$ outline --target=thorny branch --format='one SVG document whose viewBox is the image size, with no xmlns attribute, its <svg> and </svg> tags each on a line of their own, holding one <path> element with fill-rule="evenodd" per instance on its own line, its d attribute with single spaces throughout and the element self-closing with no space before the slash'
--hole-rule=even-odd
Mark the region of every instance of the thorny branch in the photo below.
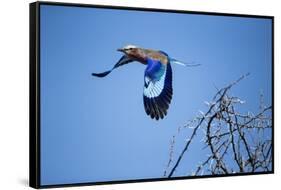
<svg viewBox="0 0 281 190">
<path fill-rule="evenodd" d="M 209 153 L 204 161 L 199 164 L 191 175 L 218 174 L 224 174 L 240 172 L 270 171 L 272 166 L 272 121 L 271 116 L 272 106 L 264 106 L 263 98 L 263 94 L 261 94 L 259 112 L 255 114 L 249 112 L 245 114 L 239 112 L 237 107 L 242 105 L 245 103 L 240 98 L 232 96 L 230 93 L 231 88 L 250 74 L 247 74 L 242 76 L 237 80 L 223 88 L 217 90 L 217 92 L 211 102 L 206 102 L 208 108 L 206 112 L 199 115 L 190 121 L 185 126 L 178 128 L 178 134 L 182 128 L 192 129 L 191 134 L 187 139 L 184 147 L 174 162 L 174 156 L 176 139 L 176 135 L 174 135 L 171 142 L 169 158 L 167 166 L 164 175 L 169 178 L 173 176 L 176 170 L 180 165 L 184 156 L 186 157 L 191 155 L 186 154 L 190 148 L 191 144 L 195 142 L 195 137 L 199 129 L 203 130 L 204 134 L 203 141 L 208 149 Z"/>
</svg>

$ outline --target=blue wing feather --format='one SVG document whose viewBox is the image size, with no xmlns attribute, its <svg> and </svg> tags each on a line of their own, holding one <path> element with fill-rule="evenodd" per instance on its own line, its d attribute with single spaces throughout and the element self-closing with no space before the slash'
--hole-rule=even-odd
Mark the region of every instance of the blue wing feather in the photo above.
<svg viewBox="0 0 281 190">
<path fill-rule="evenodd" d="M 160 61 L 151 59 L 148 59 L 147 62 L 147 66 L 145 72 L 145 76 L 147 76 L 151 79 L 155 81 L 160 79 L 160 77 L 164 74 L 165 68 L 165 67 Z"/>
<path fill-rule="evenodd" d="M 172 83 L 172 71 L 170 63 L 164 65 L 160 62 L 161 61 L 148 59 L 148 62 L 147 67 L 145 71 L 144 90 L 143 100 L 146 113 L 153 119 L 155 118 L 157 121 L 159 118 L 163 119 L 166 114 L 172 99 L 173 92 Z"/>
</svg>

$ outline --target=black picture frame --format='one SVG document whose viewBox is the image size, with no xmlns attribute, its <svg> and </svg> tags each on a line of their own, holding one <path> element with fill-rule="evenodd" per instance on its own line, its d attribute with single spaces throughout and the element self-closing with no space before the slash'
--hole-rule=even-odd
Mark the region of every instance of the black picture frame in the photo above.
<svg viewBox="0 0 281 190">
<path fill-rule="evenodd" d="M 30 3 L 29 8 L 29 37 L 30 41 L 29 52 L 30 65 L 29 96 L 29 124 L 30 122 L 29 131 L 29 187 L 38 188 L 66 187 L 75 186 L 96 185 L 103 184 L 113 184 L 141 182 L 163 181 L 170 180 L 176 180 L 200 178 L 217 177 L 244 176 L 243 175 L 274 174 L 274 16 L 240 14 L 209 12 L 178 10 L 159 9 L 153 8 L 129 7 L 116 6 L 83 4 L 51 2 L 39 2 Z M 191 176 L 182 177 L 162 178 L 129 180 L 115 181 L 108 181 L 88 183 L 58 184 L 60 185 L 41 185 L 40 180 L 40 174 L 41 170 L 40 165 L 40 114 L 40 5 L 50 5 L 76 7 L 86 7 L 123 10 L 137 10 L 151 12 L 178 13 L 207 15 L 224 16 L 254 18 L 264 18 L 271 19 L 272 23 L 272 95 L 272 143 L 272 171 L 268 172 L 242 173 L 228 174 L 219 175 Z"/>
</svg>

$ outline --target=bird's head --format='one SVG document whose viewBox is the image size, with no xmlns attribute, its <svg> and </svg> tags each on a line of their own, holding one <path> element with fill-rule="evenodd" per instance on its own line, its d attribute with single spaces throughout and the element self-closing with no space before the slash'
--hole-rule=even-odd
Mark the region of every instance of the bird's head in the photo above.
<svg viewBox="0 0 281 190">
<path fill-rule="evenodd" d="M 140 48 L 134 45 L 127 45 L 122 48 L 117 49 L 117 51 L 123 52 L 124 53 L 129 56 L 133 56 L 138 52 Z"/>
</svg>

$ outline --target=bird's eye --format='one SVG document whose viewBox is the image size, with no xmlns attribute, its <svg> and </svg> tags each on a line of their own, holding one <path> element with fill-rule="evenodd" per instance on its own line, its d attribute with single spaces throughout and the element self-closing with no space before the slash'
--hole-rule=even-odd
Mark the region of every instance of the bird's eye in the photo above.
<svg viewBox="0 0 281 190">
<path fill-rule="evenodd" d="M 127 47 L 122 50 L 126 51 L 130 51 L 136 49 L 133 47 Z"/>
</svg>

